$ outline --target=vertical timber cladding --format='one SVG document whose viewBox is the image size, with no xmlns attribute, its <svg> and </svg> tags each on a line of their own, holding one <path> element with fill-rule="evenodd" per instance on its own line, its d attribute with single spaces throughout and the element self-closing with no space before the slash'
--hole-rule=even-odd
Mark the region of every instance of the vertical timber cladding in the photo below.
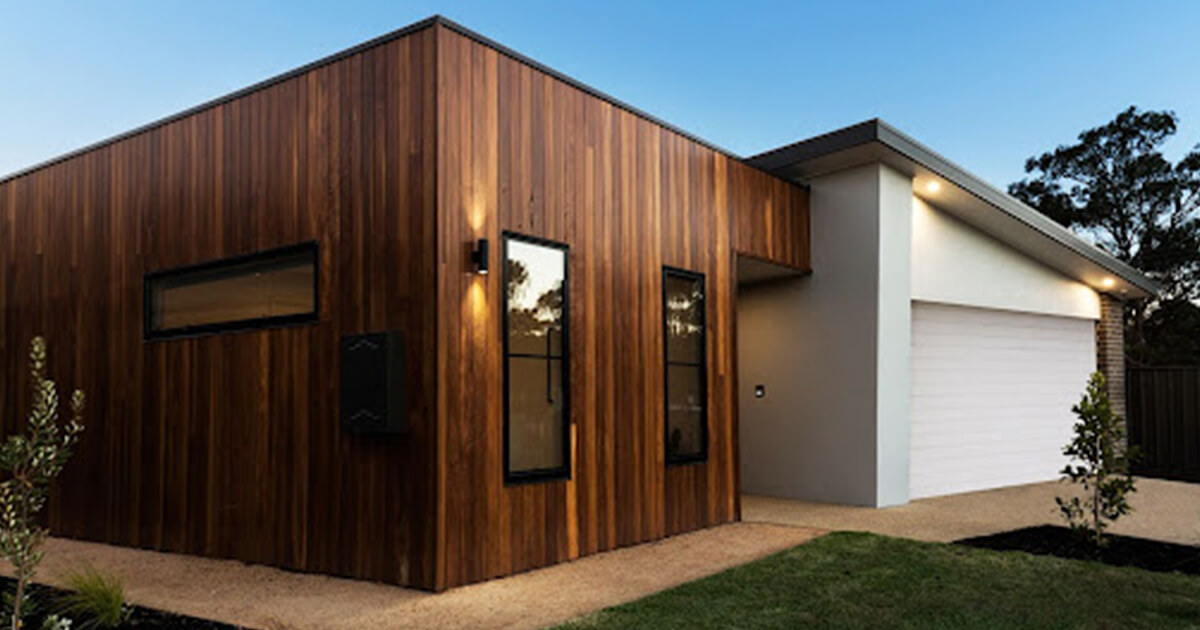
<svg viewBox="0 0 1200 630">
<path fill-rule="evenodd" d="M 444 504 L 439 515 L 439 588 L 472 582 L 737 519 L 737 485 L 733 330 L 735 277 L 734 252 L 744 252 L 806 270 L 809 266 L 807 193 L 599 98 L 449 28 L 438 25 L 438 360 L 438 430 L 441 435 L 439 481 Z M 501 273 L 470 274 L 470 244 L 484 236 L 497 244 L 504 229 L 569 244 L 571 359 L 572 480 L 507 486 L 503 482 L 500 335 Z M 701 272 L 708 278 L 709 457 L 706 463 L 674 467 L 664 466 L 661 271 L 663 264 Z"/>
<path fill-rule="evenodd" d="M 44 333 L 50 344 L 50 369 L 63 388 L 81 386 L 89 396 L 85 434 L 49 505 L 50 526 L 60 535 L 131 546 L 237 559 L 305 570 L 433 588 L 435 565 L 434 302 L 435 32 L 426 27 L 0 183 L 0 361 L 0 404 L 6 433 L 17 430 L 27 403 L 26 349 L 31 336 Z M 143 273 L 313 240 L 320 245 L 320 322 L 315 325 L 149 342 L 142 341 Z M 337 418 L 338 343 L 341 333 L 391 329 L 408 331 L 410 388 L 409 435 L 393 439 L 354 437 L 340 430 Z"/>
</svg>

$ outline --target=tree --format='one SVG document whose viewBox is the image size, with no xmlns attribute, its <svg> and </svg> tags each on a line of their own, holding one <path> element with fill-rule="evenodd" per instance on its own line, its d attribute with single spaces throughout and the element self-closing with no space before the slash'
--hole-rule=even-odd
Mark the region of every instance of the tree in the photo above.
<svg viewBox="0 0 1200 630">
<path fill-rule="evenodd" d="M 46 345 L 44 339 L 37 337 L 32 340 L 30 356 L 32 408 L 28 416 L 28 435 L 10 435 L 0 448 L 0 466 L 9 476 L 0 486 L 0 553 L 13 565 L 17 583 L 12 602 L 12 629 L 17 630 L 21 627 L 22 606 L 26 603 L 26 590 L 43 555 L 40 547 L 49 531 L 39 524 L 38 515 L 47 501 L 51 484 L 70 457 L 72 448 L 82 430 L 81 420 L 85 401 L 83 392 L 75 390 L 70 398 L 71 420 L 60 430 L 57 387 L 54 382 L 46 378 Z"/>
<path fill-rule="evenodd" d="M 1142 363 L 1156 365 L 1200 365 L 1200 306 L 1190 300 L 1167 300 L 1160 303 L 1147 316 L 1143 324 L 1142 338 L 1140 343 L 1129 348 L 1130 355 Z"/>
<path fill-rule="evenodd" d="M 1163 284 L 1165 301 L 1200 299 L 1200 144 L 1173 165 L 1161 152 L 1162 145 L 1176 133 L 1178 119 L 1172 111 L 1141 111 L 1131 106 L 1107 124 L 1080 133 L 1075 144 L 1062 146 L 1026 161 L 1025 170 L 1033 177 L 1011 185 L 1009 192 L 1063 225 L 1088 234 L 1097 245 Z M 1159 305 L 1153 302 L 1129 307 L 1127 339 L 1132 347 L 1145 347 L 1144 324 L 1147 316 Z"/>
<path fill-rule="evenodd" d="M 1131 458 L 1136 455 L 1127 445 L 1123 419 L 1112 410 L 1103 373 L 1095 372 L 1091 376 L 1082 400 L 1071 410 L 1079 417 L 1074 426 L 1074 437 L 1062 452 L 1072 459 L 1061 471 L 1065 479 L 1080 485 L 1083 491 L 1083 498 L 1076 496 L 1067 499 L 1056 497 L 1058 508 L 1072 529 L 1086 534 L 1098 547 L 1105 545 L 1104 532 L 1111 523 L 1132 511 L 1126 496 L 1137 490 L 1130 469 Z"/>
</svg>

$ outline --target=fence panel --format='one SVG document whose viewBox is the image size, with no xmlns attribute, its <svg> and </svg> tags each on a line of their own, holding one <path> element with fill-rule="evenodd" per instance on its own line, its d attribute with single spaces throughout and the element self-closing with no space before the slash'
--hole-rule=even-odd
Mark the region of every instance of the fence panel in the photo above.
<svg viewBox="0 0 1200 630">
<path fill-rule="evenodd" d="M 1200 482 L 1200 367 L 1139 367 L 1127 369 L 1127 406 L 1130 443 L 1141 448 L 1142 458 L 1133 468 L 1139 475 Z"/>
</svg>

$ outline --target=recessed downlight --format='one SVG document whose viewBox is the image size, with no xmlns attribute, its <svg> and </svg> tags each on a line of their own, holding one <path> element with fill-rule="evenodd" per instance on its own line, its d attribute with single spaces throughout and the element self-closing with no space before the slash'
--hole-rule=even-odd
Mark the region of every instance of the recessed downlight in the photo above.
<svg viewBox="0 0 1200 630">
<path fill-rule="evenodd" d="M 1106 288 L 1110 288 L 1114 287 L 1116 283 L 1114 279 L 1110 277 L 1106 277 L 1101 280 L 1102 287 Z"/>
<path fill-rule="evenodd" d="M 936 180 L 931 180 L 926 183 L 925 188 L 927 192 L 933 194 L 939 192 L 941 188 L 940 182 Z"/>
</svg>

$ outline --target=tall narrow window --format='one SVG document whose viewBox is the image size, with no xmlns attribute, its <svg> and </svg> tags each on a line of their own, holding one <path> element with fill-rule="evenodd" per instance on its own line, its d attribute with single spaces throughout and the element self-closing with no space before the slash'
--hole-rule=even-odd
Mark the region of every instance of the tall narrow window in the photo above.
<svg viewBox="0 0 1200 630">
<path fill-rule="evenodd" d="M 148 274 L 145 279 L 145 336 L 152 339 L 317 322 L 317 271 L 318 251 L 316 243 L 305 243 L 284 248 Z"/>
<path fill-rule="evenodd" d="M 666 460 L 672 464 L 702 461 L 707 457 L 707 418 L 705 280 L 702 274 L 671 268 L 663 268 L 663 300 L 665 352 L 665 420 Z"/>
<path fill-rule="evenodd" d="M 504 237 L 504 297 L 505 465 L 506 481 L 513 482 L 564 478 L 569 476 L 568 331 L 567 245 L 506 233 Z"/>
</svg>

